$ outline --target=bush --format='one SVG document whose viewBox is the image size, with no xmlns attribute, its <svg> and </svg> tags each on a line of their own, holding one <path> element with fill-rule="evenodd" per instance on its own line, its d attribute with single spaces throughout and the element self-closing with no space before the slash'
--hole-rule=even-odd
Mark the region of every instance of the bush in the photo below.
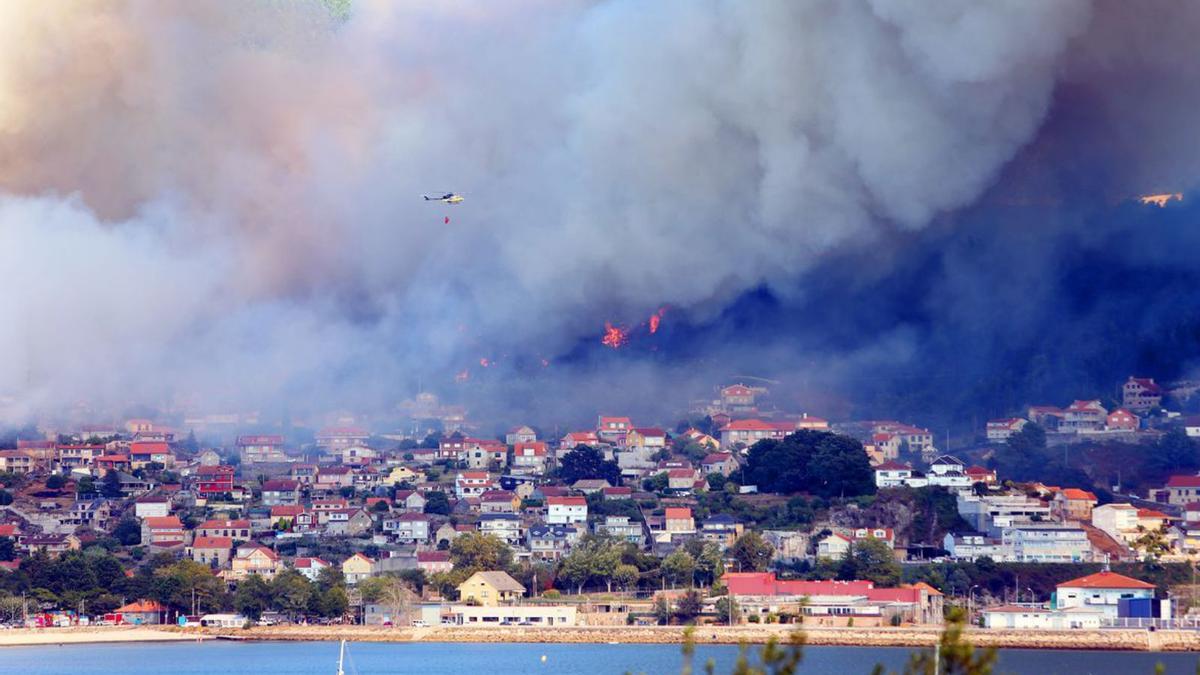
<svg viewBox="0 0 1200 675">
<path fill-rule="evenodd" d="M 543 598 L 549 599 L 556 600 L 561 598 L 561 592 L 556 589 L 547 589 L 542 595 Z"/>
<path fill-rule="evenodd" d="M 898 614 L 896 614 L 891 617 L 890 622 L 890 626 L 896 627 L 900 626 L 902 622 L 901 616 Z"/>
<path fill-rule="evenodd" d="M 747 617 L 748 623 L 758 624 L 762 621 L 758 614 L 752 614 Z"/>
<path fill-rule="evenodd" d="M 767 614 L 765 621 L 765 623 L 769 624 L 773 624 L 778 623 L 779 618 L 777 614 L 773 612 Z"/>
</svg>

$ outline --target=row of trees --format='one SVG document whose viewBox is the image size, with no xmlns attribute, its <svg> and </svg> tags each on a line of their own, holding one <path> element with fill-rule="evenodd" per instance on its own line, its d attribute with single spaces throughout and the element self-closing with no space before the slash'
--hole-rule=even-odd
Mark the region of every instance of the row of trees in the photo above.
<svg viewBox="0 0 1200 675">
<path fill-rule="evenodd" d="M 788 494 L 803 492 L 824 497 L 850 497 L 875 493 L 874 475 L 861 443 L 853 438 L 828 432 L 808 430 L 800 430 L 780 440 L 768 439 L 757 442 L 749 450 L 742 483 L 757 485 L 761 492 Z"/>
</svg>

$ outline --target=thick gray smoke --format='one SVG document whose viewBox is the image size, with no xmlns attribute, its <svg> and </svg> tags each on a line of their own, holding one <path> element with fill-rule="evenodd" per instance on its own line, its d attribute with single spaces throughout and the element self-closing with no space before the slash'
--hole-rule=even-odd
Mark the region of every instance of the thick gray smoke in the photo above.
<svg viewBox="0 0 1200 675">
<path fill-rule="evenodd" d="M 699 1 L 354 2 L 346 14 L 319 3 L 114 1 L 78 4 L 28 2 L 0 4 L 0 263 L 9 285 L 0 298 L 0 391 L 12 397 L 8 415 L 17 417 L 82 403 L 108 407 L 136 401 L 212 409 L 276 405 L 387 407 L 416 388 L 451 388 L 454 374 L 486 357 L 504 364 L 520 357 L 553 360 L 611 321 L 638 322 L 663 303 L 702 321 L 744 290 L 763 284 L 797 294 L 796 279 L 831 252 L 873 245 L 972 203 L 1043 127 L 1056 86 L 1102 82 L 1132 58 L 1131 77 L 1156 58 L 1115 47 L 1155 48 L 1144 20 L 1123 7 L 1076 0 L 979 3 L 912 1 Z M 1167 20 L 1175 47 L 1186 43 L 1194 17 Z M 462 206 L 425 203 L 421 192 L 464 192 Z"/>
</svg>

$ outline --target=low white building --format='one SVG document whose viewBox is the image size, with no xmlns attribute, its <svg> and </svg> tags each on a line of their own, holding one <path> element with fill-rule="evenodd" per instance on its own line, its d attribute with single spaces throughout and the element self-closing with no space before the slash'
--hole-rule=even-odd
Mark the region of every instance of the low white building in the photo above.
<svg viewBox="0 0 1200 675">
<path fill-rule="evenodd" d="M 1092 547 L 1085 531 L 1078 526 L 1056 523 L 1041 522 L 1009 527 L 1003 530 L 1001 538 L 1003 546 L 1011 549 L 1012 559 L 1017 562 L 1054 563 L 1079 562 L 1089 562 L 1093 560 Z"/>
<path fill-rule="evenodd" d="M 1153 584 L 1128 577 L 1109 571 L 1103 571 L 1058 584 L 1053 599 L 1053 606 L 1058 609 L 1084 608 L 1102 612 L 1106 618 L 1117 618 L 1119 600 L 1129 598 L 1154 598 L 1155 589 Z"/>
<path fill-rule="evenodd" d="M 546 523 L 551 524 L 563 524 L 586 523 L 588 511 L 586 499 L 582 497 L 571 497 L 549 497 L 546 501 L 547 508 Z"/>
<path fill-rule="evenodd" d="M 956 560 L 973 561 L 985 556 L 996 562 L 1006 562 L 1011 561 L 1013 557 L 1011 548 L 1004 545 L 1000 539 L 991 538 L 978 534 L 956 534 L 946 533 L 943 542 L 943 548 L 948 552 L 950 557 Z"/>
<path fill-rule="evenodd" d="M 983 626 L 990 629 L 1031 630 L 1054 630 L 1100 628 L 1105 613 L 1090 608 L 1080 607 L 1061 610 L 1048 609 L 1041 606 L 1017 605 L 1004 605 L 983 610 Z"/>
</svg>

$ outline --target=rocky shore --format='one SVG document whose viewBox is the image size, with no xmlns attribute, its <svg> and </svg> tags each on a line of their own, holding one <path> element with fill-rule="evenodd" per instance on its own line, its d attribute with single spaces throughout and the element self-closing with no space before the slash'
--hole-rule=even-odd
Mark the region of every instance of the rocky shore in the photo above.
<svg viewBox="0 0 1200 675">
<path fill-rule="evenodd" d="M 100 643 L 167 642 L 194 641 L 198 639 L 208 639 L 210 636 L 190 634 L 180 632 L 141 627 L 74 627 L 72 628 L 16 629 L 0 631 L 0 647 Z"/>
<path fill-rule="evenodd" d="M 420 629 L 350 626 L 274 626 L 235 630 L 201 629 L 167 629 L 187 634 L 253 640 L 347 640 L 361 642 L 473 642 L 678 644 L 684 641 L 684 629 L 680 627 L 566 627 L 546 628 L 524 627 L 436 627 Z M 1113 630 L 1034 631 L 968 630 L 968 639 L 979 647 L 1147 651 L 1200 651 L 1200 633 L 1193 631 Z M 938 641 L 940 630 L 933 628 L 807 628 L 804 632 L 808 645 L 831 646 L 931 647 Z M 763 644 L 773 637 L 785 642 L 791 633 L 790 626 L 763 625 L 730 627 L 708 626 L 697 628 L 693 635 L 696 643 L 719 644 Z"/>
</svg>

